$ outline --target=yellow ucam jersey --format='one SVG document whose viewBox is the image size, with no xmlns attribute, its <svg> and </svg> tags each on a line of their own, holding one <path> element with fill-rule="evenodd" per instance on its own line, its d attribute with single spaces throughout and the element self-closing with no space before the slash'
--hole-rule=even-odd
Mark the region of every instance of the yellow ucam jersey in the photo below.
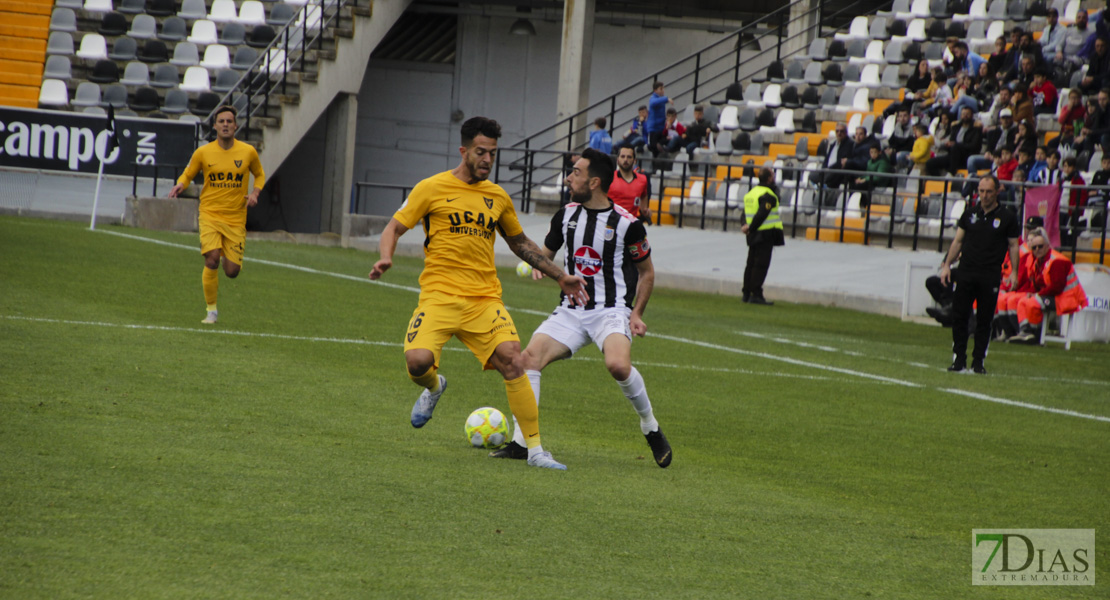
<svg viewBox="0 0 1110 600">
<path fill-rule="evenodd" d="M 425 265 L 419 281 L 422 291 L 438 291 L 460 296 L 501 297 L 502 290 L 494 262 L 495 231 L 499 231 L 503 237 L 513 237 L 523 232 L 510 197 L 499 185 L 486 181 L 468 185 L 447 171 L 420 181 L 393 217 L 410 230 L 421 222 L 425 231 Z"/>
<path fill-rule="evenodd" d="M 200 171 L 204 172 L 204 183 L 200 196 L 199 215 L 201 219 L 219 222 L 238 227 L 244 227 L 246 222 L 246 197 L 254 187 L 263 188 L 266 178 L 257 153 L 252 145 L 234 139 L 232 148 L 225 150 L 215 140 L 195 150 L 188 166 L 177 182 L 187 186 Z M 249 174 L 254 176 L 254 183 L 252 187 Z"/>
</svg>

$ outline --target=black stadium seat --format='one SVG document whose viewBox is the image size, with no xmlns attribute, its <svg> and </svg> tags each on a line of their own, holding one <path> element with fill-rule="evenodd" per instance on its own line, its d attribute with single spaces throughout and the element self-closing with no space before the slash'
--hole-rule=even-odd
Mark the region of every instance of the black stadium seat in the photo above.
<svg viewBox="0 0 1110 600">
<path fill-rule="evenodd" d="M 740 101 L 743 97 L 743 90 L 740 82 L 731 83 L 726 90 L 726 100 L 735 100 Z"/>
<path fill-rule="evenodd" d="M 817 133 L 818 129 L 815 110 L 807 110 L 803 117 L 801 128 L 801 132 L 812 133 Z"/>
<path fill-rule="evenodd" d="M 136 90 L 129 105 L 131 109 L 137 112 L 148 112 L 158 109 L 161 104 L 159 97 L 158 92 L 152 88 L 144 86 Z"/>
<path fill-rule="evenodd" d="M 149 63 L 157 63 L 168 62 L 169 58 L 167 48 L 165 43 L 159 40 L 153 39 L 147 39 L 138 54 L 139 60 Z"/>
<path fill-rule="evenodd" d="M 259 25 L 254 27 L 247 41 L 248 46 L 264 48 L 269 45 L 277 35 L 275 31 L 270 25 Z"/>
<path fill-rule="evenodd" d="M 796 87 L 792 85 L 789 85 L 782 89 L 780 97 L 783 106 L 787 108 L 801 108 L 801 103 L 798 92 Z"/>
<path fill-rule="evenodd" d="M 197 116 L 205 117 L 210 113 L 217 108 L 221 97 L 218 94 L 210 92 L 202 92 L 199 96 L 194 107 L 190 111 Z"/>
<path fill-rule="evenodd" d="M 100 34 L 106 37 L 124 35 L 128 29 L 128 24 L 126 16 L 119 12 L 109 12 L 104 15 L 98 30 Z"/>
<path fill-rule="evenodd" d="M 944 41 L 947 35 L 947 30 L 944 21 L 938 19 L 931 23 L 927 31 L 927 36 L 930 41 Z"/>
<path fill-rule="evenodd" d="M 175 15 L 177 11 L 175 4 L 175 0 L 147 0 L 146 7 L 146 13 L 156 17 L 161 16 L 168 16 Z"/>
<path fill-rule="evenodd" d="M 98 60 L 93 68 L 92 72 L 88 76 L 89 81 L 97 83 L 113 83 L 119 81 L 120 75 L 117 63 L 113 60 Z"/>
</svg>

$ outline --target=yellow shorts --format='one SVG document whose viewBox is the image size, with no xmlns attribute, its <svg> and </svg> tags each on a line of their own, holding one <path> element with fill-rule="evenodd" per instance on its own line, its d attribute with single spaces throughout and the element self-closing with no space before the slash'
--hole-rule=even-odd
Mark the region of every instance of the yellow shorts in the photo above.
<svg viewBox="0 0 1110 600">
<path fill-rule="evenodd" d="M 425 349 L 433 352 L 435 365 L 439 366 L 442 348 L 454 334 L 482 363 L 484 369 L 490 369 L 489 360 L 497 346 L 504 342 L 519 342 L 516 326 L 501 300 L 497 298 L 457 296 L 440 292 L 423 292 L 410 321 L 405 339 L 404 350 Z"/>
<path fill-rule="evenodd" d="M 221 249 L 223 257 L 239 265 L 242 265 L 244 253 L 244 245 L 246 233 L 245 227 L 233 226 L 217 221 L 208 220 L 201 218 L 199 222 L 199 229 L 201 248 L 201 253 L 205 254 L 216 249 Z"/>
</svg>

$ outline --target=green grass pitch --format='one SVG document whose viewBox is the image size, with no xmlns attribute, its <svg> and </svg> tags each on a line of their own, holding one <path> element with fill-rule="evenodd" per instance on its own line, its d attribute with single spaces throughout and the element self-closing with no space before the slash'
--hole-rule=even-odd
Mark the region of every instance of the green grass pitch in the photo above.
<svg viewBox="0 0 1110 600">
<path fill-rule="evenodd" d="M 196 236 L 108 227 L 92 233 L 79 224 L 2 217 L 0 229 L 0 598 L 692 598 L 1106 598 L 1110 513 L 1110 346 L 992 347 L 986 377 L 947 374 L 949 331 L 846 310 L 780 303 L 772 309 L 744 305 L 734 298 L 656 289 L 646 316 L 650 336 L 635 341 L 633 354 L 676 457 L 668 470 L 655 466 L 634 414 L 592 347 L 545 371 L 540 409 L 544 446 L 570 469 L 563 473 L 529 468 L 522 461 L 491 460 L 464 439 L 464 417 L 481 405 L 508 411 L 502 382 L 452 340 L 440 365 L 451 386 L 428 426 L 415 431 L 407 420 L 419 390 L 405 375 L 400 341 L 415 302 L 420 260 L 400 259 L 380 286 L 365 279 L 376 256 L 351 250 L 250 241 L 241 277 L 220 282 L 220 323 L 205 328 Z M 1095 587 L 971 587 L 972 528 L 1094 528 L 1100 536 Z M 505 299 L 525 340 L 557 302 L 557 287 L 504 271 Z"/>
</svg>

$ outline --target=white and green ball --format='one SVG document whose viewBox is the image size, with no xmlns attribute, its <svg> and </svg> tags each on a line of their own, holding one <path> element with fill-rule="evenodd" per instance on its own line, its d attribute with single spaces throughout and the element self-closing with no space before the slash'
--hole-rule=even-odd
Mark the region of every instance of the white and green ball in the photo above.
<svg viewBox="0 0 1110 600">
<path fill-rule="evenodd" d="M 504 414 L 496 408 L 490 407 L 484 407 L 473 411 L 467 419 L 465 425 L 465 433 L 469 442 L 475 447 L 484 448 L 497 448 L 508 442 L 510 438 L 508 422 Z"/>
<path fill-rule="evenodd" d="M 527 277 L 532 274 L 533 268 L 528 263 L 524 262 L 520 262 L 516 268 L 516 272 L 518 276 L 523 277 Z"/>
</svg>

